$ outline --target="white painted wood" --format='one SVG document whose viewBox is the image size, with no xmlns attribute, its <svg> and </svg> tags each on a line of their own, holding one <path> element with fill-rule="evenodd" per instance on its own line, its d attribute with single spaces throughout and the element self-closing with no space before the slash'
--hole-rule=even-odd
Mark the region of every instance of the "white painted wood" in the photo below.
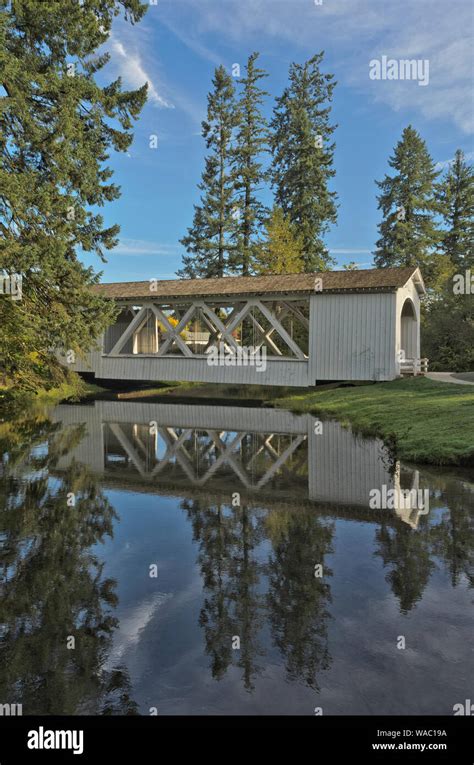
<svg viewBox="0 0 474 765">
<path fill-rule="evenodd" d="M 271 324 L 293 352 L 297 359 L 306 359 L 305 355 L 303 352 L 286 331 L 276 317 L 275 314 L 269 311 L 265 304 L 257 300 L 258 301 L 253 301 L 255 306 L 258 308 Z"/>
<path fill-rule="evenodd" d="M 309 296 L 309 344 L 307 357 L 285 330 L 280 321 L 289 309 L 301 322 L 305 319 L 298 307 L 301 303 L 301 296 L 267 296 L 263 299 L 238 295 L 233 311 L 224 323 L 215 313 L 220 305 L 230 305 L 224 299 L 198 300 L 189 308 L 189 299 L 175 301 L 188 309 L 178 325 L 164 342 L 156 355 L 116 353 L 118 348 L 122 348 L 140 324 L 140 313 L 135 316 L 131 326 L 107 356 L 95 350 L 71 367 L 79 371 L 93 371 L 98 379 L 150 381 L 189 381 L 240 384 L 257 384 L 305 387 L 329 380 L 391 380 L 401 373 L 399 353 L 403 348 L 401 313 L 405 300 L 411 299 L 416 313 L 416 356 L 420 359 L 420 295 L 412 278 L 404 287 L 395 291 L 326 293 L 316 292 Z M 259 372 L 256 366 L 210 366 L 205 354 L 195 355 L 183 339 L 179 344 L 184 356 L 166 354 L 173 337 L 186 325 L 196 307 L 201 309 L 203 319 L 211 330 L 210 344 L 220 337 L 226 345 L 235 349 L 240 348 L 231 333 L 248 314 L 252 306 L 259 309 L 272 326 L 268 331 L 254 323 L 258 332 L 265 332 L 265 341 L 272 353 L 277 353 L 270 340 L 275 331 L 281 336 L 295 355 L 295 359 L 274 356 L 266 358 L 266 370 Z M 279 307 L 271 310 L 270 301 Z M 161 309 L 155 305 L 156 311 L 161 316 Z"/>
<path fill-rule="evenodd" d="M 229 346 L 237 352 L 239 351 L 239 346 L 231 334 L 232 330 L 231 326 L 233 319 L 231 318 L 225 325 L 219 318 L 214 311 L 212 311 L 202 300 L 196 304 L 202 311 L 204 317 L 208 319 L 212 330 L 218 329 L 222 340 L 225 340 Z M 235 316 L 239 317 L 242 311 Z"/>
<path fill-rule="evenodd" d="M 132 337 L 133 334 L 138 332 L 147 320 L 149 310 L 147 305 L 144 305 L 137 313 L 111 350 L 110 355 L 118 354 L 125 344 L 128 339 Z"/>
<path fill-rule="evenodd" d="M 91 361 L 91 366 L 97 379 L 149 381 L 163 381 L 194 380 L 202 382 L 236 384 L 255 384 L 305 387 L 311 384 L 308 375 L 308 362 L 281 358 L 266 358 L 266 370 L 259 372 L 256 366 L 239 367 L 221 366 L 210 366 L 206 359 L 198 356 L 192 358 L 179 356 L 167 357 L 136 355 L 122 355 L 113 357 L 96 354 Z M 77 371 L 90 371 L 85 362 L 77 363 L 72 367 Z"/>
<path fill-rule="evenodd" d="M 193 356 L 191 349 L 186 344 L 181 337 L 180 334 L 184 329 L 194 312 L 194 307 L 190 307 L 175 327 L 169 322 L 166 316 L 155 304 L 151 304 L 151 309 L 156 317 L 162 322 L 166 332 L 166 337 L 158 351 L 158 356 L 163 356 L 171 343 L 175 341 L 182 351 L 185 356 Z"/>
<path fill-rule="evenodd" d="M 395 307 L 395 294 L 391 292 L 379 293 L 325 294 L 321 292 L 311 296 L 310 358 L 312 357 L 311 371 L 315 381 L 334 380 L 391 380 L 397 375 L 395 343 L 396 322 Z"/>
<path fill-rule="evenodd" d="M 417 318 L 417 325 L 414 331 L 414 341 L 416 352 L 416 358 L 419 359 L 421 355 L 420 344 L 420 313 L 421 309 L 420 298 L 414 280 L 410 279 L 408 283 L 402 288 L 397 291 L 396 296 L 396 325 L 395 342 L 397 361 L 397 373 L 401 374 L 400 360 L 401 360 L 400 352 L 404 350 L 404 338 L 402 338 L 402 325 L 401 314 L 406 300 L 410 300 L 414 307 Z"/>
<path fill-rule="evenodd" d="M 283 301 L 281 304 L 286 310 L 284 316 L 289 311 L 295 315 L 299 320 L 305 328 L 309 328 L 309 321 L 303 313 L 299 310 L 297 306 L 293 305 L 291 302 L 287 302 Z M 283 311 L 279 316 L 280 320 L 283 316 Z"/>
<path fill-rule="evenodd" d="M 281 351 L 271 338 L 271 334 L 276 331 L 276 327 L 272 327 L 267 333 L 265 330 L 252 313 L 250 311 L 249 317 L 253 324 L 259 333 L 260 337 L 258 344 L 259 348 L 263 346 L 266 342 L 273 351 L 277 356 L 283 356 Z"/>
</svg>

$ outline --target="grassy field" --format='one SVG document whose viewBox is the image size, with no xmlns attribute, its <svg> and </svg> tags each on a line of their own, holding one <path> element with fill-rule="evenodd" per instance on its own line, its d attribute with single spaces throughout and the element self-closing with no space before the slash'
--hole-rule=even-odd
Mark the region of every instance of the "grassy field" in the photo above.
<svg viewBox="0 0 474 765">
<path fill-rule="evenodd" d="M 474 465 L 474 387 L 438 382 L 419 377 L 390 382 L 299 393 L 278 399 L 273 404 L 297 412 L 310 412 L 322 417 L 334 418 L 362 434 L 382 437 L 394 450 L 397 456 L 405 460 L 438 465 Z"/>
</svg>

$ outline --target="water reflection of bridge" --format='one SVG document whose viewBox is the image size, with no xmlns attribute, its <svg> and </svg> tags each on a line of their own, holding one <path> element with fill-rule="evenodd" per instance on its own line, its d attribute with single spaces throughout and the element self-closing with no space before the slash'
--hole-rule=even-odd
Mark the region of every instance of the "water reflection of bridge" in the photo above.
<svg viewBox="0 0 474 765">
<path fill-rule="evenodd" d="M 87 427 L 84 437 L 75 449 L 61 460 L 60 467 L 65 467 L 72 459 L 84 463 L 111 483 L 125 484 L 147 491 L 175 490 L 184 494 L 201 492 L 230 495 L 237 491 L 251 501 L 265 498 L 296 503 L 308 501 L 368 507 L 370 490 L 384 486 L 398 488 L 401 479 L 399 466 L 394 470 L 385 447 L 380 440 L 358 438 L 335 421 L 325 421 L 321 429 L 316 419 L 309 415 L 297 416 L 282 410 L 217 405 L 161 404 L 134 402 L 98 401 L 91 405 L 64 405 L 56 408 L 54 418 L 65 426 L 82 423 Z M 398 513 L 413 526 L 418 519 L 417 510 Z M 411 475 L 410 485 L 417 479 Z"/>
</svg>

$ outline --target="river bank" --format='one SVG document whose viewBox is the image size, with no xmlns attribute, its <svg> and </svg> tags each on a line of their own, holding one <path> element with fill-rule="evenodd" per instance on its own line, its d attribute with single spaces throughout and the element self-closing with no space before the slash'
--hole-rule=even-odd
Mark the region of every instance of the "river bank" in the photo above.
<svg viewBox="0 0 474 765">
<path fill-rule="evenodd" d="M 420 377 L 397 380 L 391 382 L 348 385 L 332 384 L 310 389 L 248 386 L 171 383 L 142 386 L 138 389 L 105 390 L 75 377 L 57 387 L 15 397 L 9 389 L 0 389 L 0 411 L 10 409 L 9 402 L 16 411 L 20 407 L 35 405 L 53 405 L 62 401 L 80 400 L 91 396 L 143 401 L 188 401 L 194 399 L 212 402 L 216 400 L 285 408 L 297 413 L 309 413 L 325 418 L 336 419 L 361 435 L 382 438 L 396 457 L 407 461 L 435 465 L 474 466 L 474 388 L 435 381 Z"/>
<path fill-rule="evenodd" d="M 407 461 L 435 465 L 474 466 L 474 388 L 470 386 L 454 385 L 418 377 L 387 382 L 350 385 L 329 384 L 310 389 L 196 384 L 178 384 L 117 393 L 118 398 L 153 401 L 203 399 L 210 401 L 225 401 L 252 402 L 256 405 L 286 408 L 297 413 L 309 413 L 326 418 L 334 418 L 362 435 L 382 438 L 396 457 Z"/>
<path fill-rule="evenodd" d="M 368 436 L 378 436 L 388 443 L 397 457 L 407 461 L 438 465 L 452 465 L 467 466 L 474 465 L 474 389 L 469 386 L 459 386 L 418 377 L 389 382 L 300 393 L 278 399 L 276 404 L 295 412 L 309 412 L 328 418 L 334 418 L 346 425 L 350 425 L 353 431 Z"/>
</svg>

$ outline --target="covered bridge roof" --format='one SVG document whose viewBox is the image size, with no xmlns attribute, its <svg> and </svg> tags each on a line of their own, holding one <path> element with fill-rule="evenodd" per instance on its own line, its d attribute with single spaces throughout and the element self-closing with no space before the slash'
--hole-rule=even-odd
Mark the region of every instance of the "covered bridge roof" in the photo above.
<svg viewBox="0 0 474 765">
<path fill-rule="evenodd" d="M 279 275 L 225 277 L 204 279 L 182 279 L 158 281 L 154 280 L 146 281 L 108 283 L 96 285 L 91 289 L 95 292 L 112 299 L 165 298 L 251 295 L 274 294 L 307 294 L 315 292 L 315 278 L 322 278 L 322 292 L 370 292 L 392 291 L 402 287 L 413 277 L 419 293 L 425 293 L 422 277 L 418 268 L 406 267 L 360 270 L 329 271 L 318 273 L 306 273 Z"/>
</svg>

